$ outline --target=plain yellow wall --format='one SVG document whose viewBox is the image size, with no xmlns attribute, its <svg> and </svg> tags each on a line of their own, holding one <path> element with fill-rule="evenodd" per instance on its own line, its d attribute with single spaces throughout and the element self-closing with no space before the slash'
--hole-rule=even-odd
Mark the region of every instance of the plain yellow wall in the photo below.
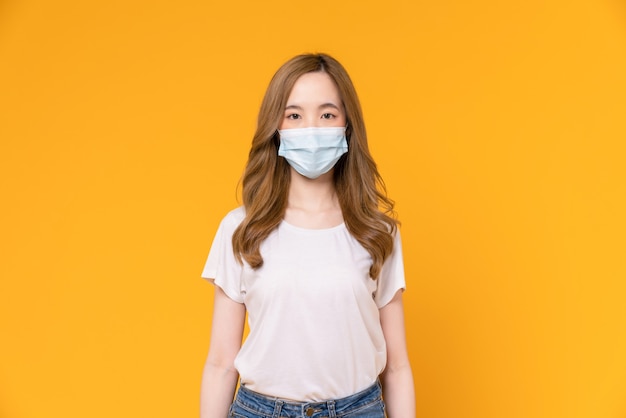
<svg viewBox="0 0 626 418">
<path fill-rule="evenodd" d="M 273 72 L 288 58 L 302 52 L 328 51 L 350 71 L 362 99 L 372 150 L 402 220 L 408 287 L 405 298 L 419 418 L 626 418 L 626 146 L 626 5 L 619 1 L 502 1 L 488 0 L 301 2 L 4 0 L 0 5 L 0 258 L 0 418 L 197 417 L 200 375 L 209 340 L 212 287 L 198 278 L 220 217 L 238 204 L 236 189 L 245 162 L 260 100 Z"/>
</svg>

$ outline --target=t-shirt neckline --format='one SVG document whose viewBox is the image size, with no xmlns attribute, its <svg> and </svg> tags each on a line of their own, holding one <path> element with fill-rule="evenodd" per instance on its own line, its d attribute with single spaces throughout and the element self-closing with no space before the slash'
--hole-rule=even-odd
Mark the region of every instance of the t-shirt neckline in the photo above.
<svg viewBox="0 0 626 418">
<path fill-rule="evenodd" d="M 342 221 L 340 224 L 331 227 L 315 229 L 311 228 L 306 228 L 293 225 L 283 219 L 281 222 L 281 225 L 293 230 L 310 233 L 320 233 L 329 232 L 340 229 L 345 227 L 345 222 Z"/>
</svg>

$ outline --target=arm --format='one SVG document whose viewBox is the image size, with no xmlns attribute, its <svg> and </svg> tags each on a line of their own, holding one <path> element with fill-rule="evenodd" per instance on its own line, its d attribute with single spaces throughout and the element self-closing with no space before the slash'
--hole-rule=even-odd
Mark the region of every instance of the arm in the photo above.
<svg viewBox="0 0 626 418">
<path fill-rule="evenodd" d="M 402 295 L 402 290 L 399 290 L 388 304 L 380 309 L 380 319 L 387 347 L 387 365 L 382 375 L 383 395 L 389 418 L 415 418 L 415 398 L 412 371 L 410 366 L 406 344 Z"/>
<path fill-rule="evenodd" d="M 236 302 L 229 298 L 220 287 L 215 286 L 215 290 L 210 347 L 202 377 L 200 411 L 201 418 L 221 418 L 225 417 L 232 402 L 238 378 L 238 374 L 234 367 L 234 360 L 241 346 L 246 311 L 244 305 Z"/>
</svg>

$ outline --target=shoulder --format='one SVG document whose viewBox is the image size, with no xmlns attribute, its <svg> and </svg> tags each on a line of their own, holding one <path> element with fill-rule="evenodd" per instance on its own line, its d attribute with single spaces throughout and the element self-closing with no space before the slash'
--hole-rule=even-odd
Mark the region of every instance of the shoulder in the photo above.
<svg viewBox="0 0 626 418">
<path fill-rule="evenodd" d="M 227 213 L 225 217 L 224 216 L 224 220 L 227 220 L 239 223 L 245 218 L 245 214 L 246 214 L 244 206 L 240 206 L 236 208 Z"/>
<path fill-rule="evenodd" d="M 225 215 L 221 222 L 221 227 L 233 230 L 236 229 L 245 217 L 245 209 L 243 205 L 232 210 Z"/>
</svg>

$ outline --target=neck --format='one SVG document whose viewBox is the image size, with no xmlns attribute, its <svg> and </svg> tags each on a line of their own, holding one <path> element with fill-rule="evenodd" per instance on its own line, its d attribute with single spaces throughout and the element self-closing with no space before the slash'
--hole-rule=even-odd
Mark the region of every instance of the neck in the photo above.
<svg viewBox="0 0 626 418">
<path fill-rule="evenodd" d="M 333 170 L 317 178 L 312 180 L 298 174 L 295 170 L 291 169 L 291 178 L 288 196 L 288 208 L 317 212 L 337 208 L 339 205 L 333 180 Z"/>
</svg>

